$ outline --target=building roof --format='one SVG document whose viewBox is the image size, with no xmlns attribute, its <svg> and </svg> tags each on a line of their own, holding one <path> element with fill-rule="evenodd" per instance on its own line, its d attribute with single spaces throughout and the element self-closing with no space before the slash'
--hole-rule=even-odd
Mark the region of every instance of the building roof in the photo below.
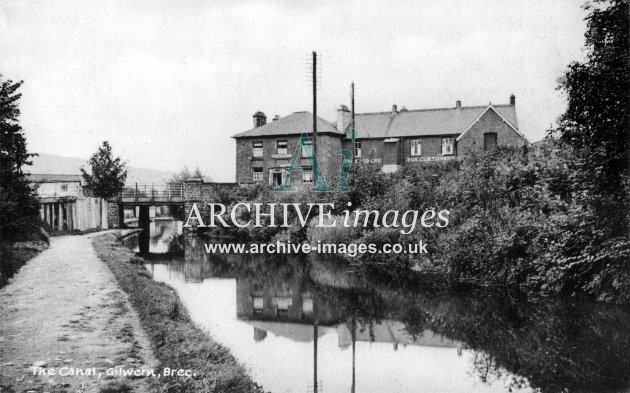
<svg viewBox="0 0 630 393">
<path fill-rule="evenodd" d="M 466 131 L 480 115 L 490 108 L 494 109 L 500 116 L 516 129 L 518 129 L 516 116 L 515 105 L 489 105 L 455 108 L 447 108 L 412 110 L 405 110 L 394 113 L 387 112 L 356 114 L 355 119 L 357 134 L 357 138 L 379 138 L 460 134 Z"/>
<path fill-rule="evenodd" d="M 304 324 L 288 322 L 265 321 L 257 320 L 245 320 L 245 322 L 258 329 L 273 333 L 276 336 L 283 337 L 296 342 L 312 342 L 314 339 L 314 331 L 311 324 Z M 326 334 L 331 329 L 320 325 L 317 336 L 319 338 Z"/>
<path fill-rule="evenodd" d="M 301 112 L 295 112 L 287 116 L 241 133 L 234 135 L 233 138 L 268 136 L 289 135 L 300 135 L 303 133 L 312 133 L 312 113 L 306 111 Z M 343 134 L 331 123 L 318 117 L 317 120 L 317 127 L 318 133 L 328 133 Z"/>
<path fill-rule="evenodd" d="M 357 133 L 356 137 L 360 139 L 367 138 L 389 138 L 438 135 L 459 135 L 465 133 L 487 110 L 493 110 L 510 126 L 519 134 L 515 105 L 493 105 L 489 104 L 484 106 L 476 106 L 410 110 L 405 109 L 395 112 L 356 113 L 355 120 Z M 256 128 L 234 135 L 233 138 L 291 135 L 299 135 L 303 133 L 312 133 L 312 114 L 306 111 L 294 113 Z M 318 117 L 318 133 L 332 133 L 345 136 L 347 129 L 341 130 L 336 125 Z"/>
<path fill-rule="evenodd" d="M 81 183 L 82 179 L 82 175 L 60 174 L 27 174 L 27 178 L 29 182 L 36 183 L 46 183 L 69 182 L 77 182 Z"/>
</svg>

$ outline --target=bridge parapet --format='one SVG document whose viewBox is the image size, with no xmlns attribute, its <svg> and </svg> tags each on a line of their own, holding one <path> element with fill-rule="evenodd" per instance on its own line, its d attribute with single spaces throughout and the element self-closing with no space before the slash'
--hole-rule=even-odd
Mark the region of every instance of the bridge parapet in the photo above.
<svg viewBox="0 0 630 393">
<path fill-rule="evenodd" d="M 180 204 L 184 202 L 185 193 L 184 192 L 185 187 L 184 183 L 136 183 L 132 185 L 126 185 L 118 197 L 118 202 L 124 204 L 144 204 L 167 203 L 176 203 Z"/>
<path fill-rule="evenodd" d="M 141 206 L 141 211 L 148 206 L 165 205 L 174 205 L 183 206 L 186 213 L 190 212 L 193 204 L 197 204 L 198 209 L 204 220 L 208 218 L 209 213 L 208 204 L 230 200 L 235 188 L 239 188 L 239 184 L 231 183 L 205 182 L 199 179 L 191 179 L 181 183 L 136 183 L 126 186 L 116 198 L 109 201 L 108 208 L 108 218 L 115 228 L 124 222 L 123 212 L 125 207 Z"/>
</svg>

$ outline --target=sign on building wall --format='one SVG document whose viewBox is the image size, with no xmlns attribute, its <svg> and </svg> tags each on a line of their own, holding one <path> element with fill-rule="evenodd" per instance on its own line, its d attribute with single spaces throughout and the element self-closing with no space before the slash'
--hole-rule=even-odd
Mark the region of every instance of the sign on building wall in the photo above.
<svg viewBox="0 0 630 393">
<path fill-rule="evenodd" d="M 406 162 L 411 162 L 442 161 L 451 160 L 455 159 L 455 156 L 435 156 L 433 157 L 410 157 L 406 158 Z"/>
</svg>

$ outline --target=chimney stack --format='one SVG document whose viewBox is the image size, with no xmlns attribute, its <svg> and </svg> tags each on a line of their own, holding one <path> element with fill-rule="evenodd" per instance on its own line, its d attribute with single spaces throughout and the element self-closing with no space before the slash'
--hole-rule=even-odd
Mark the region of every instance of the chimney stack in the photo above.
<svg viewBox="0 0 630 393">
<path fill-rule="evenodd" d="M 254 128 L 256 128 L 262 126 L 266 124 L 266 117 L 264 113 L 259 111 L 253 115 L 253 124 Z"/>
<path fill-rule="evenodd" d="M 394 104 L 392 106 L 392 115 L 394 115 L 398 113 L 397 106 L 398 105 Z"/>
<path fill-rule="evenodd" d="M 510 96 L 510 104 L 511 106 L 515 106 L 515 95 L 513 94 L 511 95 Z"/>
<path fill-rule="evenodd" d="M 272 121 L 276 121 L 279 120 L 280 116 L 276 114 L 273 118 Z"/>
<path fill-rule="evenodd" d="M 337 129 L 342 132 L 345 132 L 347 128 L 351 121 L 351 114 L 348 108 L 344 105 L 340 105 L 338 109 L 337 110 Z"/>
<path fill-rule="evenodd" d="M 457 100 L 456 103 L 456 108 L 459 109 L 461 108 L 461 100 Z"/>
</svg>

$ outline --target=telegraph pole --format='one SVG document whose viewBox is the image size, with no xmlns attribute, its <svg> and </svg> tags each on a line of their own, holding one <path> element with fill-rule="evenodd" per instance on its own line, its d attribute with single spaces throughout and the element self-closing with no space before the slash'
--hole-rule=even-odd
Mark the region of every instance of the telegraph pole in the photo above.
<svg viewBox="0 0 630 393">
<path fill-rule="evenodd" d="M 351 130 L 352 152 L 352 184 L 355 184 L 356 170 L 355 143 L 356 139 L 355 118 L 355 100 L 354 85 L 354 81 L 351 84 Z"/>
<path fill-rule="evenodd" d="M 313 110 L 313 154 L 316 158 L 317 144 L 317 52 L 313 51 L 312 54 L 312 78 Z"/>
</svg>

